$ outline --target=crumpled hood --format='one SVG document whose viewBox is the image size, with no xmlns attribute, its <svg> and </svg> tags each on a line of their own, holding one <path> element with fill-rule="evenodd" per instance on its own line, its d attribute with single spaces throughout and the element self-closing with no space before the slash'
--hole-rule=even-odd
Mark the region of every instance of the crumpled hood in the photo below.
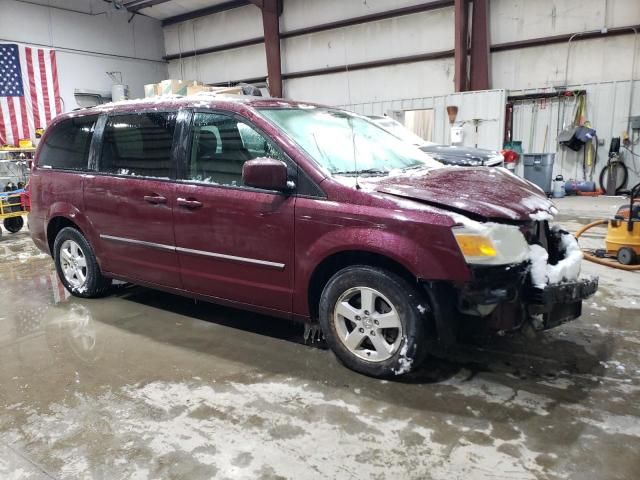
<svg viewBox="0 0 640 480">
<path fill-rule="evenodd" d="M 428 170 L 410 171 L 399 175 L 381 178 L 361 178 L 360 183 L 370 183 L 374 191 L 425 202 L 441 208 L 491 219 L 522 220 L 541 219 L 558 212 L 542 191 L 535 186 L 501 168 L 469 167 L 445 167 Z"/>
</svg>

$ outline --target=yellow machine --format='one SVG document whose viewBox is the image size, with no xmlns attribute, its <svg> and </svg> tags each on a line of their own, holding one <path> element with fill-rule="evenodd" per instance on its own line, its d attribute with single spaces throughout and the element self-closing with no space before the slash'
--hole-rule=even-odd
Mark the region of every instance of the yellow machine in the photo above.
<svg viewBox="0 0 640 480">
<path fill-rule="evenodd" d="M 9 192 L 0 192 L 0 218 L 3 222 L 4 228 L 8 230 L 11 233 L 16 233 L 22 229 L 24 222 L 22 216 L 28 214 L 22 202 L 22 194 L 25 190 L 16 190 Z"/>
<path fill-rule="evenodd" d="M 640 203 L 637 198 L 640 191 L 640 183 L 631 190 L 629 206 L 625 205 L 620 208 L 614 218 L 609 221 L 607 233 L 605 240 L 606 246 L 606 253 L 616 257 L 621 264 L 626 265 L 636 265 L 640 256 Z"/>
<path fill-rule="evenodd" d="M 598 225 L 607 225 L 607 231 L 605 239 L 605 249 L 597 249 L 593 251 L 583 249 L 586 259 L 593 262 L 625 270 L 634 271 L 640 270 L 640 198 L 640 183 L 633 187 L 630 193 L 630 200 L 628 205 L 624 205 L 619 208 L 614 218 L 607 220 L 599 220 L 583 227 L 576 233 L 576 238 L 580 237 L 584 232 Z"/>
</svg>

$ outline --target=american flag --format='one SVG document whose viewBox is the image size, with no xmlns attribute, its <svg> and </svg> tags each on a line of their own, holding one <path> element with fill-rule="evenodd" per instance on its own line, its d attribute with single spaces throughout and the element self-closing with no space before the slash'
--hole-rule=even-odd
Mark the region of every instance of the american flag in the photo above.
<svg viewBox="0 0 640 480">
<path fill-rule="evenodd" d="M 19 44 L 6 44 L 0 43 L 0 144 L 17 145 L 20 139 L 34 139 L 36 128 L 45 128 L 50 121 L 62 110 L 59 89 L 55 50 L 31 47 Z"/>
</svg>

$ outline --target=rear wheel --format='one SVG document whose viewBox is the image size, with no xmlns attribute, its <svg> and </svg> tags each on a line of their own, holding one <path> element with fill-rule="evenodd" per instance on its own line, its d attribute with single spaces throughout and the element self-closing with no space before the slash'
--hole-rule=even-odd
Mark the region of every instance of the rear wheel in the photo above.
<svg viewBox="0 0 640 480">
<path fill-rule="evenodd" d="M 11 233 L 17 233 L 23 228 L 24 222 L 23 218 L 20 216 L 14 217 L 4 219 L 3 224 L 5 229 Z"/>
<path fill-rule="evenodd" d="M 54 256 L 57 273 L 60 279 L 69 292 L 75 296 L 86 298 L 92 298 L 104 295 L 111 285 L 111 280 L 103 276 L 101 272 L 91 246 L 81 232 L 71 227 L 66 227 L 61 230 L 56 237 L 54 244 Z"/>
<path fill-rule="evenodd" d="M 335 274 L 325 286 L 320 303 L 320 322 L 328 344 L 341 362 L 349 368 L 364 374 L 381 378 L 409 373 L 421 364 L 427 353 L 425 337 L 428 307 L 427 301 L 419 290 L 399 276 L 386 270 L 365 266 L 352 266 L 344 269 Z"/>
</svg>

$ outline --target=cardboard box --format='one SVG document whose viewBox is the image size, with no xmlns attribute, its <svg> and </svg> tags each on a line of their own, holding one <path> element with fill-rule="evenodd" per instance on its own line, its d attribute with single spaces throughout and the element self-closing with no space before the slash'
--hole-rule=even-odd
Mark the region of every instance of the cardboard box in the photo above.
<svg viewBox="0 0 640 480">
<path fill-rule="evenodd" d="M 147 84 L 145 85 L 144 86 L 144 94 L 145 98 L 158 96 L 156 95 L 160 94 L 157 92 L 159 91 L 158 84 Z"/>
<path fill-rule="evenodd" d="M 164 95 L 171 94 L 184 95 L 186 92 L 187 83 L 181 80 L 174 80 L 170 79 L 161 81 L 158 85 L 159 89 L 159 94 Z"/>
<path fill-rule="evenodd" d="M 242 93 L 242 87 L 238 86 L 233 86 L 235 87 L 220 87 L 216 92 L 216 93 L 223 94 L 234 94 L 241 95 Z"/>
<path fill-rule="evenodd" d="M 188 86 L 186 93 L 188 95 L 196 95 L 200 93 L 230 94 L 242 94 L 242 87 L 220 87 L 201 85 L 195 85 L 193 86 Z"/>
<path fill-rule="evenodd" d="M 203 92 L 210 92 L 215 91 L 216 87 L 212 87 L 204 85 L 188 85 L 186 91 L 186 95 L 194 95 Z"/>
<path fill-rule="evenodd" d="M 187 88 L 190 86 L 194 86 L 203 85 L 199 82 L 191 80 L 184 81 L 184 80 L 167 79 L 169 80 L 164 80 L 159 83 L 159 94 L 162 95 L 174 94 L 175 95 L 187 95 Z"/>
</svg>

